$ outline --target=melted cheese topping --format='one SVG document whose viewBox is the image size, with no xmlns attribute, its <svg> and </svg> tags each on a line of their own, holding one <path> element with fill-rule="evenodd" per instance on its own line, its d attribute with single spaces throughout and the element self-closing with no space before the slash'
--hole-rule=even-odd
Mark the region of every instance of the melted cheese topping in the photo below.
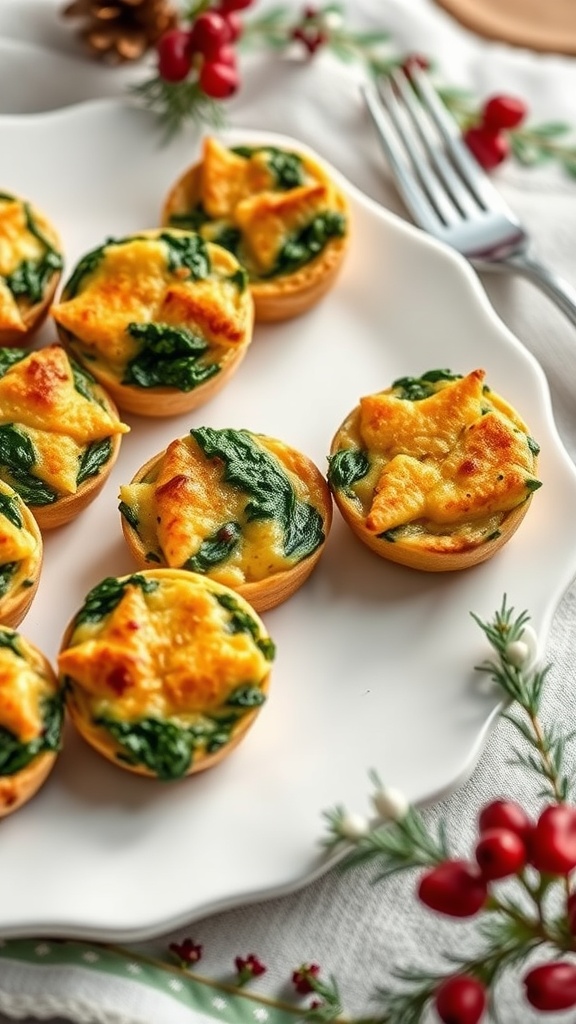
<svg viewBox="0 0 576 1024">
<path fill-rule="evenodd" d="M 18 646 L 24 656 L 18 656 L 10 647 L 0 646 L 0 725 L 14 735 L 23 743 L 27 743 L 39 736 L 43 730 L 42 707 L 42 700 L 55 694 L 58 688 L 56 679 L 48 674 L 39 657 L 25 642 L 22 637 L 15 634 Z"/>
<path fill-rule="evenodd" d="M 214 350 L 217 362 L 220 348 L 235 346 L 245 341 L 250 320 L 249 294 L 231 279 L 240 266 L 233 256 L 216 246 L 206 245 L 212 268 L 207 278 L 195 280 L 186 268 L 170 269 L 168 246 L 160 237 L 160 230 L 143 232 L 141 236 L 108 244 L 94 269 L 82 278 L 76 295 L 63 301 L 50 310 L 57 323 L 81 342 L 84 348 L 103 363 L 121 380 L 127 365 L 141 350 L 143 344 L 128 332 L 128 324 L 163 324 L 186 328 L 205 339 Z M 183 232 L 173 230 L 170 234 L 183 237 Z"/>
<path fill-rule="evenodd" d="M 159 461 L 151 480 L 122 486 L 119 497 L 132 511 L 138 522 L 137 531 L 146 549 L 159 552 L 166 565 L 176 568 L 184 566 L 187 560 L 197 554 L 203 542 L 214 535 L 228 522 L 240 523 L 242 531 L 239 542 L 223 562 L 211 567 L 208 574 L 211 578 L 227 586 L 256 581 L 291 568 L 299 558 L 284 554 L 284 538 L 281 524 L 275 519 L 248 520 L 245 510 L 251 496 L 223 480 L 223 467 L 219 459 L 208 459 L 191 436 L 175 440 L 168 447 Z M 299 499 L 322 507 L 319 493 L 312 480 L 304 478 L 306 471 L 301 454 L 272 439 L 251 435 L 252 440 L 261 445 L 266 453 L 276 458 Z"/>
<path fill-rule="evenodd" d="M 18 526 L 0 510 L 0 566 L 15 562 L 19 562 L 29 558 L 35 553 L 38 547 L 38 541 L 22 522 L 22 526 Z M 17 495 L 13 492 L 13 501 L 20 511 L 23 504 Z M 2 494 L 6 494 L 10 489 L 3 485 L 1 489 Z"/>
<path fill-rule="evenodd" d="M 419 524 L 424 531 L 449 533 L 472 523 L 481 530 L 483 524 L 494 530 L 503 514 L 525 501 L 538 484 L 534 479 L 535 459 L 529 444 L 526 427 L 514 411 L 495 394 L 484 388 L 484 371 L 477 370 L 462 379 L 440 383 L 432 396 L 414 402 L 400 397 L 393 389 L 363 398 L 360 403 L 356 442 L 369 454 L 371 469 L 365 478 L 353 485 L 352 490 L 362 506 L 366 528 L 377 535 L 410 524 Z M 355 446 L 349 436 L 344 446 Z"/>
<path fill-rule="evenodd" d="M 288 185 L 290 179 L 280 180 L 274 166 L 279 154 L 274 147 L 264 147 L 240 154 L 228 149 L 211 136 L 204 140 L 202 159 L 173 191 L 167 205 L 166 217 L 185 217 L 197 209 L 209 219 L 198 228 L 203 237 L 217 241 L 220 236 L 230 231 L 240 233 L 239 258 L 253 279 L 275 272 L 279 257 L 286 243 L 310 225 L 317 215 L 333 211 L 342 213 L 342 204 L 334 185 L 321 164 L 304 154 L 286 154 L 296 157 L 301 179 L 298 184 Z"/>
<path fill-rule="evenodd" d="M 84 449 L 92 442 L 126 432 L 130 429 L 109 410 L 95 401 L 90 401 L 76 390 L 71 365 L 64 349 L 58 345 L 51 345 L 34 352 L 12 365 L 0 380 L 0 424 L 14 424 L 30 437 L 36 456 L 34 471 L 36 476 L 62 493 L 75 493 L 77 488 L 78 460 Z"/>
<path fill-rule="evenodd" d="M 234 690 L 244 684 L 259 685 L 269 673 L 269 664 L 249 633 L 229 631 L 229 614 L 215 599 L 209 581 L 188 573 L 185 579 L 162 580 L 155 590 L 145 594 L 138 586 L 128 585 L 118 605 L 103 622 L 82 624 L 75 629 L 70 644 L 59 656 L 59 672 L 72 678 L 90 698 L 95 715 L 112 714 L 114 718 L 129 721 L 143 717 L 175 718 L 184 725 L 199 714 L 213 712 L 223 705 Z"/>
</svg>

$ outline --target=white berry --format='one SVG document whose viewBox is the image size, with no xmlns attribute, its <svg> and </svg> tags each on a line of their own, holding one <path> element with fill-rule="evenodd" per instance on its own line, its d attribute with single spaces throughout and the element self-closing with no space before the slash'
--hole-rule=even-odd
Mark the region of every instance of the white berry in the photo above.
<svg viewBox="0 0 576 1024">
<path fill-rule="evenodd" d="M 358 814 L 349 813 L 344 815 L 338 825 L 338 831 L 342 838 L 355 840 L 365 837 L 369 832 L 369 822 L 365 818 Z"/>
<path fill-rule="evenodd" d="M 409 808 L 408 802 L 404 794 L 398 789 L 391 787 L 382 787 L 375 792 L 372 796 L 373 805 L 379 817 L 383 820 L 401 820 L 406 814 Z"/>
<path fill-rule="evenodd" d="M 517 668 L 521 668 L 526 662 L 530 655 L 530 650 L 527 644 L 521 640 L 517 640 L 509 642 L 505 649 L 505 654 L 508 661 Z"/>
</svg>

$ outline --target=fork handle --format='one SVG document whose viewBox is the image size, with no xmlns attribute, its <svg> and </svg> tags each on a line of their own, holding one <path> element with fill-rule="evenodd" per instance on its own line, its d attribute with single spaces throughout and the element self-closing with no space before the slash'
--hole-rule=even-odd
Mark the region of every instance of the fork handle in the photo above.
<svg viewBox="0 0 576 1024">
<path fill-rule="evenodd" d="M 484 264 L 475 262 L 476 269 L 498 269 L 500 265 L 502 270 L 514 270 L 534 283 L 554 302 L 573 324 L 576 325 L 576 289 L 566 281 L 539 261 L 525 253 L 511 254 L 500 260 Z"/>
</svg>

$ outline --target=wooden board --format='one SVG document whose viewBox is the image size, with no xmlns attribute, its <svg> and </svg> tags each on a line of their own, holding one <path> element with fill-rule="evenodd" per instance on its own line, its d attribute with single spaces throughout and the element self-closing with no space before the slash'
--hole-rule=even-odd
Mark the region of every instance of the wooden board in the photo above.
<svg viewBox="0 0 576 1024">
<path fill-rule="evenodd" d="M 436 0 L 436 2 L 469 29 L 485 37 L 542 52 L 553 52 L 576 56 L 576 0 Z"/>
</svg>

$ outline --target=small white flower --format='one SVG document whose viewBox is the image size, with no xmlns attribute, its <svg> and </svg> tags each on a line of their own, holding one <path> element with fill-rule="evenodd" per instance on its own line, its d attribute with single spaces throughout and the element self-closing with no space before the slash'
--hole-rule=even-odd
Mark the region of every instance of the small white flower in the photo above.
<svg viewBox="0 0 576 1024">
<path fill-rule="evenodd" d="M 372 796 L 372 802 L 377 814 L 382 821 L 391 820 L 398 821 L 405 817 L 409 808 L 409 804 L 404 794 L 399 790 L 393 787 L 384 786 L 376 790 Z"/>
<path fill-rule="evenodd" d="M 130 962 L 126 964 L 126 969 L 128 973 L 135 975 L 140 974 L 142 969 L 138 963 Z"/>
<path fill-rule="evenodd" d="M 215 1009 L 224 1011 L 227 1008 L 228 1004 L 226 1000 L 219 996 L 217 996 L 212 1000 L 212 1004 Z"/>
<path fill-rule="evenodd" d="M 359 839 L 365 836 L 369 833 L 370 828 L 368 820 L 359 814 L 349 813 L 344 813 L 338 825 L 338 832 L 341 837 L 346 839 L 355 840 Z"/>
<path fill-rule="evenodd" d="M 87 950 L 82 955 L 82 959 L 88 963 L 92 963 L 97 962 L 100 958 L 98 953 L 92 950 Z"/>
<path fill-rule="evenodd" d="M 253 1012 L 254 1018 L 259 1021 L 264 1021 L 268 1020 L 269 1016 L 268 1011 L 264 1008 L 256 1008 Z"/>
<path fill-rule="evenodd" d="M 327 34 L 338 31 L 343 27 L 343 17 L 337 10 L 330 10 L 322 14 L 320 21 L 320 25 L 322 30 Z"/>
<path fill-rule="evenodd" d="M 42 957 L 47 956 L 51 951 L 51 946 L 45 943 L 40 943 L 35 947 L 34 951 L 38 957 Z"/>
<path fill-rule="evenodd" d="M 176 992 L 180 992 L 183 988 L 183 983 L 179 980 L 175 978 L 171 978 L 168 982 L 168 987 L 172 990 Z"/>
</svg>

